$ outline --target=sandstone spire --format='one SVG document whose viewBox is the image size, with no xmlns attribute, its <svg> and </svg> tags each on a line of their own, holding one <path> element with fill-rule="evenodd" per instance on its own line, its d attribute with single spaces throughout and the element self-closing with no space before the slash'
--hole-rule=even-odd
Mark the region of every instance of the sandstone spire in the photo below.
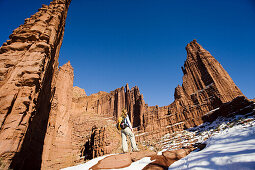
<svg viewBox="0 0 255 170">
<path fill-rule="evenodd" d="M 146 132 L 150 132 L 145 136 L 139 136 L 139 140 L 143 141 L 167 133 L 172 133 L 172 132 L 199 125 L 203 122 L 203 116 L 210 111 L 219 107 L 224 103 L 232 101 L 235 98 L 239 96 L 243 96 L 242 92 L 237 87 L 228 74 L 216 59 L 195 40 L 194 40 L 186 46 L 187 58 L 182 68 L 183 74 L 183 82 L 182 86 L 178 85 L 175 89 L 174 96 L 176 100 L 168 106 L 160 107 L 154 106 L 144 107 L 142 113 L 144 118 L 141 124 Z"/>
<path fill-rule="evenodd" d="M 215 86 L 215 90 L 214 95 L 220 99 L 223 103 L 229 101 L 238 96 L 243 94 L 235 84 L 229 75 L 224 69 L 218 61 L 207 51 L 200 45 L 198 44 L 196 40 L 191 41 L 186 47 L 187 53 L 187 59 L 184 64 L 183 87 L 184 91 L 189 95 L 196 93 L 200 90 L 203 90 L 211 86 Z"/>
<path fill-rule="evenodd" d="M 10 36 L 10 40 L 7 40 L 0 49 L 0 121 L 1 125 L 0 130 L 0 155 L 2 163 L 1 168 L 6 169 L 10 167 L 16 169 L 40 169 L 42 149 L 49 115 L 50 103 L 53 93 L 55 80 L 54 74 L 58 68 L 58 63 L 59 51 L 62 43 L 67 12 L 71 0 L 54 0 L 48 5 L 42 5 L 38 12 L 26 19 L 24 24 L 16 28 Z"/>
<path fill-rule="evenodd" d="M 187 127 L 191 127 L 202 123 L 202 116 L 209 111 L 218 107 L 222 105 L 223 103 L 231 101 L 238 96 L 243 96 L 242 92 L 240 91 L 231 78 L 218 61 L 195 40 L 194 40 L 186 46 L 187 58 L 182 68 L 183 74 L 183 82 L 182 86 L 177 86 L 175 90 L 175 101 L 169 106 L 169 110 L 172 116 L 173 123 L 182 122 L 183 126 L 181 126 L 182 128 Z"/>
</svg>

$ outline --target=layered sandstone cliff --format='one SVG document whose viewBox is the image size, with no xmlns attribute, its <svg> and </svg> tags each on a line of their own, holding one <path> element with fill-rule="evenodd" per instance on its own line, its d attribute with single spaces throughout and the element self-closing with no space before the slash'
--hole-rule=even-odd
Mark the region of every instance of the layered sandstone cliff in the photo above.
<svg viewBox="0 0 255 170">
<path fill-rule="evenodd" d="M 143 114 L 144 102 L 143 97 L 140 93 L 138 87 L 129 88 L 128 84 L 124 87 L 126 88 L 122 87 L 110 92 L 111 93 L 104 92 L 100 92 L 87 96 L 84 95 L 78 98 L 73 97 L 73 110 L 71 121 L 73 124 L 73 143 L 75 143 L 75 147 L 73 148 L 76 152 L 81 151 L 81 157 L 86 160 L 109 153 L 121 153 L 121 139 L 120 134 L 116 127 L 116 119 L 121 113 L 122 108 L 127 108 L 132 123 L 136 130 L 141 129 L 141 125 L 143 121 Z M 79 147 L 81 143 L 84 143 L 83 147 Z"/>
<path fill-rule="evenodd" d="M 73 106 L 74 112 L 84 112 L 93 113 L 99 115 L 103 115 L 107 116 L 112 117 L 115 119 L 119 116 L 120 116 L 122 108 L 127 108 L 130 119 L 134 127 L 138 127 L 142 124 L 143 120 L 143 114 L 142 116 L 144 105 L 145 107 L 145 103 L 143 99 L 143 95 L 141 95 L 138 87 L 136 86 L 130 89 L 129 88 L 128 84 L 124 87 L 126 88 L 122 87 L 110 92 L 110 93 L 105 92 L 101 92 L 88 96 L 84 96 L 77 99 L 79 100 L 73 99 Z"/>
<path fill-rule="evenodd" d="M 1 168 L 6 168 L 10 167 L 16 169 L 40 169 L 41 159 L 45 134 L 48 122 L 50 108 L 54 87 L 54 75 L 58 68 L 58 62 L 59 52 L 63 39 L 65 23 L 68 8 L 71 0 L 54 0 L 48 5 L 44 5 L 39 9 L 37 13 L 26 19 L 24 24 L 15 29 L 10 36 L 10 40 L 7 40 L 0 49 L 0 136 L 0 146 Z"/>
</svg>

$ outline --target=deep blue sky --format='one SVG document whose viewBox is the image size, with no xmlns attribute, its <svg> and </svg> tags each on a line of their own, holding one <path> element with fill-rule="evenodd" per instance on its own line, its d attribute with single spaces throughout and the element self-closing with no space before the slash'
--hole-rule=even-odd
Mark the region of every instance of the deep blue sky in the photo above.
<svg viewBox="0 0 255 170">
<path fill-rule="evenodd" d="M 173 101 L 174 89 L 178 84 L 182 84 L 182 74 L 181 67 L 186 59 L 185 45 L 195 39 L 219 61 L 230 75 L 236 84 L 248 98 L 255 98 L 255 4 L 254 0 L 165 0 L 73 0 L 69 9 L 65 34 L 59 61 L 61 66 L 69 60 L 74 69 L 74 85 L 84 88 L 88 95 L 101 91 L 109 92 L 128 83 L 131 87 L 137 85 L 149 105 L 168 105 Z M 42 4 L 49 4 L 50 0 L 37 1 L 33 0 L 0 0 L 0 14 L 1 18 L 0 35 L 0 43 L 4 43 L 15 28 L 24 23 L 24 19 L 35 13 Z"/>
</svg>

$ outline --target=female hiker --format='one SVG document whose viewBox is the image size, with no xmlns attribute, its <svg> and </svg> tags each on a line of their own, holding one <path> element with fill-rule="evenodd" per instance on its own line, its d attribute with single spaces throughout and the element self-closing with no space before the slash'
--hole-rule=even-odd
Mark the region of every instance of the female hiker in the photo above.
<svg viewBox="0 0 255 170">
<path fill-rule="evenodd" d="M 122 148 L 124 153 L 128 152 L 127 135 L 129 138 L 131 143 L 132 151 L 136 152 L 139 151 L 136 145 L 135 137 L 133 133 L 132 132 L 133 129 L 128 116 L 127 111 L 126 109 L 122 109 L 122 113 L 118 120 L 118 129 L 121 130 L 122 142 Z"/>
</svg>

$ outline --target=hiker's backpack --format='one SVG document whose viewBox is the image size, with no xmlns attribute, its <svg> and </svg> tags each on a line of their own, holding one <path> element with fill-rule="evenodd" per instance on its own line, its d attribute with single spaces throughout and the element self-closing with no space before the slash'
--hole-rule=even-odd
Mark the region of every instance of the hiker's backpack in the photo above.
<svg viewBox="0 0 255 170">
<path fill-rule="evenodd" d="M 121 115 L 118 119 L 117 125 L 116 125 L 118 130 L 124 129 L 129 126 L 127 124 L 126 122 L 125 124 L 125 117 L 124 119 Z"/>
</svg>

